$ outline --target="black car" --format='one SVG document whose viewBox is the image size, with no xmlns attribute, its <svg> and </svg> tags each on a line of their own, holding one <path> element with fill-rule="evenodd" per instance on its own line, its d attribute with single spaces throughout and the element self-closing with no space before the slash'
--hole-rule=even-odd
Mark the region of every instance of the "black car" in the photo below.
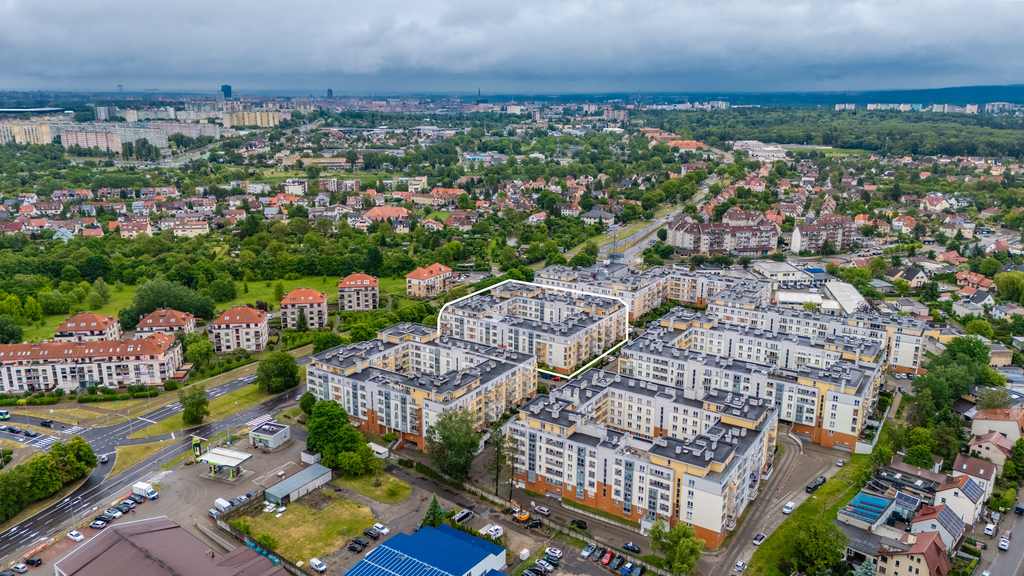
<svg viewBox="0 0 1024 576">
<path fill-rule="evenodd" d="M 39 425 L 43 427 L 53 428 L 53 420 L 48 419 L 44 419 L 40 421 Z"/>
<path fill-rule="evenodd" d="M 603 547 L 599 547 L 597 550 L 592 553 L 590 557 L 593 562 L 599 562 L 604 555 L 607 550 Z"/>
<path fill-rule="evenodd" d="M 141 504 L 146 500 L 140 495 L 136 494 L 132 494 L 128 496 L 128 498 L 137 504 Z"/>
<path fill-rule="evenodd" d="M 539 528 L 543 526 L 542 522 L 538 519 L 532 519 L 527 522 L 523 526 L 528 529 L 535 528 Z"/>
<path fill-rule="evenodd" d="M 363 531 L 363 535 L 375 540 L 379 539 L 380 535 L 379 531 L 372 527 Z"/>
<path fill-rule="evenodd" d="M 364 538 L 360 537 L 355 537 L 354 539 L 353 537 L 353 542 L 357 543 L 365 548 L 369 546 L 370 545 L 369 541 Z"/>
<path fill-rule="evenodd" d="M 232 507 L 236 507 L 237 506 L 241 503 L 239 500 L 235 499 L 232 499 L 229 501 Z"/>
<path fill-rule="evenodd" d="M 532 568 L 529 568 L 524 570 L 521 574 L 523 575 L 521 576 L 544 576 L 541 572 L 533 570 Z"/>
<path fill-rule="evenodd" d="M 587 530 L 588 525 L 586 521 L 575 519 L 570 522 L 570 525 L 577 528 L 581 530 Z"/>
<path fill-rule="evenodd" d="M 806 486 L 805 491 L 808 493 L 813 493 L 817 490 L 819 486 L 816 482 L 812 482 Z"/>
<path fill-rule="evenodd" d="M 123 514 L 127 514 L 131 513 L 132 508 L 126 504 L 122 503 L 119 504 L 113 507 L 118 510 Z"/>
<path fill-rule="evenodd" d="M 624 562 L 624 557 L 620 554 L 615 556 L 615 558 L 609 563 L 609 568 L 613 570 L 617 570 Z"/>
<path fill-rule="evenodd" d="M 820 476 L 815 480 L 816 484 L 820 487 L 826 483 L 827 479 L 825 476 Z"/>
<path fill-rule="evenodd" d="M 32 438 L 37 437 L 41 434 L 38 433 L 33 430 L 27 429 L 23 431 L 24 436 Z"/>
<path fill-rule="evenodd" d="M 104 513 L 94 518 L 94 520 L 100 520 L 108 524 L 114 521 L 116 519 L 112 515 Z"/>
<path fill-rule="evenodd" d="M 639 565 L 634 568 L 631 574 L 631 576 L 643 576 L 643 575 L 646 571 L 646 567 L 642 565 Z"/>
<path fill-rule="evenodd" d="M 22 432 L 23 431 L 19 428 L 15 426 L 8 426 L 7 431 L 13 434 L 18 434 Z"/>
<path fill-rule="evenodd" d="M 628 542 L 623 545 L 624 549 L 632 552 L 638 554 L 642 551 L 639 546 L 632 542 Z"/>
<path fill-rule="evenodd" d="M 257 495 L 253 492 L 249 492 L 245 495 L 247 499 L 250 499 L 256 496 Z"/>
<path fill-rule="evenodd" d="M 40 558 L 36 557 L 32 557 L 25 560 L 25 564 L 36 567 L 41 565 L 44 563 L 43 562 Z"/>
<path fill-rule="evenodd" d="M 348 550 L 353 551 L 358 553 L 363 551 L 364 547 L 355 542 L 353 542 L 348 545 Z"/>
</svg>

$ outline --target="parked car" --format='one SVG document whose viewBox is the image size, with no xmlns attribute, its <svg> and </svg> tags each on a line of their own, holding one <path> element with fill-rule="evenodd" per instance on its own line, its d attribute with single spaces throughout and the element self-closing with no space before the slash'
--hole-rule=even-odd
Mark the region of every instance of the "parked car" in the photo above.
<svg viewBox="0 0 1024 576">
<path fill-rule="evenodd" d="M 326 572 L 326 565 L 322 561 L 317 558 L 312 558 L 309 563 L 310 568 L 318 572 L 322 573 Z"/>
<path fill-rule="evenodd" d="M 790 501 L 784 505 L 782 511 L 784 515 L 788 515 L 795 509 L 796 505 L 794 502 Z"/>
<path fill-rule="evenodd" d="M 744 561 L 740 560 L 739 559 L 734 566 L 733 570 L 740 573 L 744 571 L 747 566 L 747 565 Z"/>
<path fill-rule="evenodd" d="M 69 539 L 75 542 L 80 542 L 84 540 L 84 536 L 78 531 L 72 530 L 67 535 Z"/>
<path fill-rule="evenodd" d="M 819 486 L 816 482 L 812 482 L 806 486 L 805 491 L 808 493 L 814 493 L 819 487 Z"/>
<path fill-rule="evenodd" d="M 998 546 L 1000 550 L 1006 551 L 1009 549 L 1010 541 L 1004 538 L 1001 538 Z"/>
<path fill-rule="evenodd" d="M 570 522 L 570 525 L 577 528 L 581 530 L 587 530 L 588 525 L 586 521 L 575 519 Z"/>
<path fill-rule="evenodd" d="M 1017 503 L 1015 507 L 1015 513 L 1018 515 L 1024 515 L 1024 504 Z"/>
<path fill-rule="evenodd" d="M 544 561 L 556 567 L 560 565 L 560 558 L 547 554 L 543 558 Z"/>
<path fill-rule="evenodd" d="M 839 467 L 843 467 L 845 464 L 845 460 L 841 459 L 839 459 L 838 461 L 837 459 L 836 466 Z"/>
<path fill-rule="evenodd" d="M 105 509 L 105 513 L 113 517 L 114 519 L 119 518 L 124 514 L 116 508 L 113 507 Z"/>
<path fill-rule="evenodd" d="M 7 431 L 13 434 L 18 434 L 22 432 L 22 430 L 16 426 L 8 426 Z"/>
<path fill-rule="evenodd" d="M 211 518 L 216 519 L 218 516 L 220 512 L 216 508 L 212 508 L 208 510 L 208 516 Z"/>
<path fill-rule="evenodd" d="M 120 505 L 122 505 L 126 506 L 130 509 L 134 509 L 137 505 L 135 501 L 130 498 L 125 497 L 125 499 L 121 501 Z"/>
<path fill-rule="evenodd" d="M 40 436 L 40 434 L 39 433 L 34 431 L 34 430 L 27 429 L 23 431 L 24 436 L 28 437 L 33 438 Z"/>
<path fill-rule="evenodd" d="M 28 572 L 28 566 L 22 563 L 18 563 L 11 567 L 11 570 L 17 573 L 22 574 Z"/>
<path fill-rule="evenodd" d="M 624 576 L 628 576 L 632 570 L 634 566 L 632 562 L 626 562 L 621 569 L 620 573 Z"/>
<path fill-rule="evenodd" d="M 369 541 L 364 538 L 360 537 L 355 537 L 354 539 L 353 537 L 353 542 L 357 543 L 365 548 L 370 546 L 368 545 L 370 545 Z"/>
<path fill-rule="evenodd" d="M 380 539 L 381 533 L 375 529 L 371 527 L 363 531 L 364 535 L 374 540 Z"/>
<path fill-rule="evenodd" d="M 30 566 L 37 567 L 43 564 L 42 558 L 35 557 L 31 557 L 27 559 L 24 562 Z"/>
<path fill-rule="evenodd" d="M 643 575 L 646 571 L 646 567 L 642 565 L 639 565 L 635 567 L 631 576 L 643 576 Z"/>
<path fill-rule="evenodd" d="M 820 487 L 826 483 L 827 479 L 826 477 L 822 475 L 817 478 L 815 482 Z"/>
<path fill-rule="evenodd" d="M 588 544 L 581 552 L 580 557 L 586 559 L 595 551 L 596 547 L 594 544 Z"/>
<path fill-rule="evenodd" d="M 140 495 L 134 493 L 130 495 L 129 494 L 128 499 L 137 504 L 141 504 L 141 503 L 145 502 L 145 498 Z"/>
<path fill-rule="evenodd" d="M 612 570 L 616 570 L 621 566 L 624 561 L 624 557 L 622 555 L 618 555 L 610 562 L 609 566 Z"/>
<path fill-rule="evenodd" d="M 8 429 L 8 427 L 6 425 L 0 424 L 0 432 L 9 430 Z"/>
<path fill-rule="evenodd" d="M 540 506 L 535 509 L 537 513 L 538 513 L 546 517 L 550 516 L 550 511 L 547 507 Z"/>
<path fill-rule="evenodd" d="M 753 540 L 753 544 L 756 546 L 760 546 L 765 540 L 766 539 L 766 535 L 762 533 L 758 533 Z"/>
<path fill-rule="evenodd" d="M 1012 534 L 1011 530 L 1007 530 L 1002 534 L 1002 538 L 1007 540 L 1011 540 Z"/>
<path fill-rule="evenodd" d="M 556 568 L 552 564 L 543 559 L 539 559 L 535 561 L 535 564 L 541 567 L 545 573 L 553 571 Z"/>
<path fill-rule="evenodd" d="M 606 549 L 599 546 L 597 550 L 591 554 L 591 560 L 594 562 L 601 562 L 606 553 Z"/>
<path fill-rule="evenodd" d="M 553 556 L 557 558 L 561 558 L 563 554 L 561 550 L 557 548 L 553 547 L 548 547 L 545 551 L 546 554 Z"/>
<path fill-rule="evenodd" d="M 347 549 L 354 552 L 359 553 L 363 551 L 363 546 L 359 545 L 358 543 L 352 542 L 348 545 Z"/>
<path fill-rule="evenodd" d="M 384 524 L 380 523 L 375 523 L 373 527 L 375 529 L 382 535 L 386 535 L 389 534 L 389 530 Z"/>
<path fill-rule="evenodd" d="M 90 524 L 91 529 L 92 528 L 97 529 L 102 529 L 106 527 L 107 523 L 101 520 L 97 519 Z"/>
<path fill-rule="evenodd" d="M 639 546 L 632 542 L 628 542 L 623 545 L 624 549 L 634 553 L 640 554 L 641 550 Z"/>
<path fill-rule="evenodd" d="M 99 515 L 94 519 L 99 520 L 100 520 L 106 523 L 110 523 L 115 519 L 112 515 L 105 513 L 104 513 Z"/>
<path fill-rule="evenodd" d="M 610 551 L 606 551 L 600 562 L 605 565 L 609 565 L 612 560 L 614 556 L 614 552 L 609 550 Z"/>
<path fill-rule="evenodd" d="M 535 528 L 539 528 L 543 526 L 543 523 L 538 519 L 533 519 L 524 524 L 524 527 L 528 529 Z"/>
</svg>

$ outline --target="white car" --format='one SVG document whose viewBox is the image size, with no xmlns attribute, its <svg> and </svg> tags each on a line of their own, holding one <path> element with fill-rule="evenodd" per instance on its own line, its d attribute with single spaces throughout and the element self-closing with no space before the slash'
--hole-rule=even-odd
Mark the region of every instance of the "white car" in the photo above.
<svg viewBox="0 0 1024 576">
<path fill-rule="evenodd" d="M 386 535 L 389 534 L 389 530 L 384 524 L 380 523 L 376 523 L 373 527 L 375 529 L 382 535 Z"/>
<path fill-rule="evenodd" d="M 84 536 L 80 532 L 76 531 L 72 531 L 67 534 L 69 539 L 76 542 L 80 542 L 84 540 Z"/>
<path fill-rule="evenodd" d="M 28 566 L 22 563 L 18 563 L 10 568 L 15 572 L 21 574 L 28 572 Z"/>
<path fill-rule="evenodd" d="M 795 509 L 796 505 L 794 502 L 790 501 L 785 504 L 785 505 L 782 510 L 783 514 L 788 515 Z"/>
<path fill-rule="evenodd" d="M 733 569 L 736 572 L 743 572 L 747 566 L 747 565 L 744 561 L 740 560 L 741 561 L 737 561 Z"/>
<path fill-rule="evenodd" d="M 310 568 L 318 572 L 322 573 L 326 572 L 326 565 L 322 561 L 317 558 L 312 558 L 309 563 Z"/>
<path fill-rule="evenodd" d="M 1009 548 L 1010 542 L 1009 540 L 1005 538 L 1001 538 L 998 545 L 999 549 L 1002 550 L 1007 551 Z"/>
<path fill-rule="evenodd" d="M 495 538 L 500 538 L 503 534 L 503 529 L 500 525 L 495 525 L 489 529 L 488 532 L 489 535 Z"/>
<path fill-rule="evenodd" d="M 538 559 L 535 561 L 535 565 L 542 567 L 546 572 L 550 572 L 554 571 L 554 566 L 542 559 Z"/>
<path fill-rule="evenodd" d="M 116 518 L 114 519 L 119 518 L 123 515 L 121 511 L 114 508 L 109 508 L 105 510 L 105 513 Z"/>
<path fill-rule="evenodd" d="M 549 547 L 544 551 L 548 554 L 556 558 L 562 558 L 562 552 L 560 549 L 553 547 Z"/>
</svg>

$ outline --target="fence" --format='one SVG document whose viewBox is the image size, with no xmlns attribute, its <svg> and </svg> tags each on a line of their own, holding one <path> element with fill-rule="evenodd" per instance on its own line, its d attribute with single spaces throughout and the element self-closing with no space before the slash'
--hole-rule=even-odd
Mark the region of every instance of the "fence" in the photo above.
<svg viewBox="0 0 1024 576">
<path fill-rule="evenodd" d="M 243 532 L 229 523 L 230 520 L 247 512 L 264 506 L 264 491 L 260 490 L 255 496 L 231 508 L 217 516 L 215 522 L 218 527 L 247 545 L 251 543 L 261 549 L 267 549 L 263 545 L 257 542 L 255 538 Z M 313 573 L 300 567 L 290 560 L 275 552 L 273 555 L 286 570 L 297 576 L 307 576 Z"/>
</svg>

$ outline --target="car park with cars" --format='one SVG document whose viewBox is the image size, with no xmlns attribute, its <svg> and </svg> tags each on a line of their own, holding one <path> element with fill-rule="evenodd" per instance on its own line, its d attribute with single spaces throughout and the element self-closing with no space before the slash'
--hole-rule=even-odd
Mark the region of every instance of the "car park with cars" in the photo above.
<svg viewBox="0 0 1024 576">
<path fill-rule="evenodd" d="M 71 530 L 67 535 L 69 539 L 75 542 L 80 542 L 84 540 L 84 536 L 79 532 L 75 530 Z"/>
</svg>

